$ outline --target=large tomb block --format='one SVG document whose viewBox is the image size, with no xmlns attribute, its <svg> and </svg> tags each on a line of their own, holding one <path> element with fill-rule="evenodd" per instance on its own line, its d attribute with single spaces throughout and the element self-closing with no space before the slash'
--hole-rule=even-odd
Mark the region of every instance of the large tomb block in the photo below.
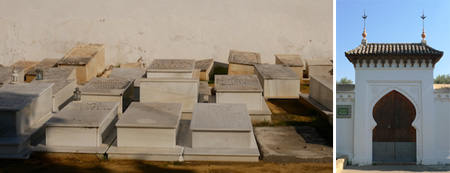
<svg viewBox="0 0 450 173">
<path fill-rule="evenodd" d="M 17 68 L 13 67 L 2 67 L 4 66 L 0 67 L 0 88 L 3 85 L 11 82 L 12 74 L 13 74 L 13 70 L 16 70 L 18 75 L 18 83 L 24 83 L 24 72 L 25 74 L 24 68 L 18 67 Z"/>
<path fill-rule="evenodd" d="M 260 64 L 261 62 L 260 54 L 258 53 L 253 52 L 249 52 L 234 50 L 230 50 L 229 55 L 228 61 L 229 63 L 228 71 L 228 75 L 251 75 L 255 74 L 255 71 L 253 65 L 256 64 Z"/>
<path fill-rule="evenodd" d="M 37 122 L 50 114 L 52 110 L 52 88 L 54 84 L 46 83 L 20 83 L 18 84 L 7 84 L 1 87 L 0 90 L 0 137 L 14 137 L 22 134 Z"/>
<path fill-rule="evenodd" d="M 52 96 L 53 102 L 53 112 L 57 112 L 72 98 L 73 94 L 74 91 L 77 86 L 76 79 L 70 79 L 66 80 L 58 79 L 45 79 L 43 80 L 35 80 L 31 83 L 53 83 L 53 98 Z"/>
<path fill-rule="evenodd" d="M 296 54 L 277 54 L 275 55 L 276 59 L 276 64 L 280 64 L 289 66 L 300 78 L 303 78 L 303 73 L 304 65 L 302 60 L 300 56 Z"/>
<path fill-rule="evenodd" d="M 120 117 L 132 101 L 134 97 L 133 93 L 134 91 L 134 87 L 133 85 L 134 79 L 112 78 L 94 78 L 88 83 L 80 89 L 81 93 L 81 101 L 89 101 L 112 102 L 119 102 L 118 113 Z"/>
<path fill-rule="evenodd" d="M 172 148 L 176 146 L 176 142 L 179 123 L 180 122 L 182 103 L 151 103 L 133 102 L 117 123 L 116 125 L 117 129 L 117 147 L 136 147 L 159 148 Z"/>
<path fill-rule="evenodd" d="M 256 75 L 216 75 L 215 78 L 216 100 L 216 103 L 242 103 L 246 104 L 248 110 L 262 110 L 262 94 L 263 90 L 260 84 Z"/>
<path fill-rule="evenodd" d="M 298 98 L 300 87 L 300 77 L 291 69 L 288 66 L 282 65 L 255 64 L 256 73 L 260 83 L 264 91 L 263 94 L 265 98 Z"/>
<path fill-rule="evenodd" d="M 122 78 L 135 79 L 134 82 L 134 100 L 139 100 L 140 90 L 140 84 L 139 79 L 143 78 L 146 74 L 146 69 L 142 68 L 114 68 L 111 72 L 109 76 L 109 78 Z"/>
<path fill-rule="evenodd" d="M 147 69 L 147 78 L 192 78 L 193 76 L 195 65 L 195 60 L 191 59 L 155 59 L 149 66 Z"/>
<path fill-rule="evenodd" d="M 327 59 L 306 59 L 306 74 L 307 72 L 308 76 L 313 75 L 330 75 L 329 71 L 333 69 L 333 65 L 332 62 Z"/>
<path fill-rule="evenodd" d="M 36 76 L 36 70 L 39 69 L 43 70 L 49 68 L 55 67 L 57 62 L 60 60 L 58 59 L 54 59 L 46 58 L 44 59 L 32 68 L 27 72 L 26 71 L 25 77 L 25 81 L 27 82 L 31 82 Z"/>
<path fill-rule="evenodd" d="M 201 103 L 197 103 L 194 110 L 190 128 L 192 132 L 192 148 L 250 148 L 252 127 L 248 112 L 245 104 L 221 104 Z"/>
<path fill-rule="evenodd" d="M 105 48 L 103 44 L 78 44 L 70 51 L 59 61 L 57 61 L 58 67 L 71 66 L 76 67 L 76 78 L 79 83 L 85 83 L 96 77 L 96 76 L 104 71 L 105 67 Z"/>
<path fill-rule="evenodd" d="M 61 146 L 84 147 L 99 147 L 111 131 L 110 125 L 114 123 L 117 116 L 118 103 L 114 102 L 72 102 L 59 112 L 45 124 L 46 130 L 46 146 Z"/>
<path fill-rule="evenodd" d="M 310 88 L 309 93 L 309 97 L 320 103 L 321 105 L 325 106 L 328 110 L 332 111 L 333 109 L 333 76 L 331 75 L 310 75 L 310 84 L 309 82 Z"/>
<path fill-rule="evenodd" d="M 214 59 L 205 59 L 203 60 L 199 60 L 195 62 L 195 69 L 200 69 L 200 80 L 205 81 L 209 81 L 210 74 L 214 63 Z"/>
<path fill-rule="evenodd" d="M 183 103 L 182 112 L 192 112 L 194 104 L 198 102 L 198 91 L 199 79 L 197 78 L 161 78 L 145 78 L 140 80 L 140 102 L 149 102 L 172 103 Z"/>
</svg>

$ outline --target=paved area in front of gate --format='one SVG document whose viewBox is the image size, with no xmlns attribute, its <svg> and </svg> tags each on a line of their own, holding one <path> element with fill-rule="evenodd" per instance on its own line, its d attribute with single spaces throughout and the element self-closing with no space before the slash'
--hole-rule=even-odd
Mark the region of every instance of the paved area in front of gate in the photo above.
<svg viewBox="0 0 450 173">
<path fill-rule="evenodd" d="M 368 166 L 346 166 L 342 172 L 343 173 L 347 173 L 374 172 L 378 172 L 382 171 L 388 173 L 392 173 L 413 172 L 422 172 L 420 173 L 427 172 L 450 172 L 450 165 L 434 166 L 409 165 L 372 165 Z"/>
</svg>

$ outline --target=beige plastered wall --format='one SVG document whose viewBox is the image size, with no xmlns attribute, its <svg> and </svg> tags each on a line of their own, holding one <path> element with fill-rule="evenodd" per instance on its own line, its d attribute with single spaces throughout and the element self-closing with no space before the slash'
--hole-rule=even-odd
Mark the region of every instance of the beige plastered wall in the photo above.
<svg viewBox="0 0 450 173">
<path fill-rule="evenodd" d="M 283 54 L 287 53 L 300 54 L 302 58 L 319 58 L 332 59 L 332 18 L 333 10 L 332 0 L 157 0 L 7 0 L 0 0 L 0 64 L 10 65 L 19 60 L 27 60 L 38 61 L 44 58 L 60 58 L 78 43 L 104 43 L 106 51 L 106 65 L 114 65 L 137 61 L 141 56 L 147 64 L 154 59 L 162 58 L 201 59 L 213 58 L 217 61 L 227 62 L 228 54 L 230 49 L 244 50 L 261 53 L 262 63 L 275 64 L 274 54 Z"/>
</svg>

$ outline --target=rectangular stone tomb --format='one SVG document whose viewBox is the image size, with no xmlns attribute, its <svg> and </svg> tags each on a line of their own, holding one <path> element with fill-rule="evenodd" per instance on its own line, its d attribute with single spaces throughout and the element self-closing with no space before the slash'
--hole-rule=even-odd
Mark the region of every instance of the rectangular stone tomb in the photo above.
<svg viewBox="0 0 450 173">
<path fill-rule="evenodd" d="M 209 102 L 209 98 L 212 94 L 211 93 L 211 88 L 209 86 L 207 81 L 200 81 L 199 83 L 199 87 L 198 102 L 201 103 L 205 102 Z"/>
<path fill-rule="evenodd" d="M 198 102 L 198 88 L 199 82 L 198 78 L 175 79 L 153 78 L 145 78 L 140 80 L 140 102 L 149 102 L 172 103 L 183 103 L 182 112 L 192 112 L 194 104 Z"/>
<path fill-rule="evenodd" d="M 306 59 L 306 74 L 307 72 L 308 76 L 313 75 L 330 75 L 330 73 L 329 71 L 333 69 L 333 64 L 327 59 Z"/>
<path fill-rule="evenodd" d="M 310 84 L 309 97 L 320 103 L 321 105 L 325 106 L 328 110 L 332 111 L 333 109 L 333 76 L 331 75 L 310 75 Z"/>
<path fill-rule="evenodd" d="M 133 102 L 128 109 L 123 115 L 116 125 L 117 129 L 117 147 L 126 147 L 169 148 L 175 147 L 179 122 L 180 122 L 182 103 L 151 103 Z"/>
<path fill-rule="evenodd" d="M 18 82 L 20 83 L 24 83 L 24 68 L 6 67 L 0 67 L 0 86 L 11 82 L 12 74 L 13 74 L 13 70 L 16 70 L 18 74 Z"/>
<path fill-rule="evenodd" d="M 105 49 L 103 44 L 78 44 L 70 51 L 57 63 L 58 67 L 71 66 L 76 68 L 76 74 L 77 82 L 81 83 L 85 83 L 96 77 L 96 76 L 104 71 L 105 67 Z"/>
<path fill-rule="evenodd" d="M 80 89 L 81 93 L 81 101 L 89 101 L 112 102 L 119 102 L 118 112 L 119 118 L 133 100 L 134 96 L 133 91 L 134 93 L 134 87 L 133 85 L 134 79 L 109 78 L 94 78 L 88 83 Z"/>
<path fill-rule="evenodd" d="M 229 63 L 228 71 L 228 75 L 251 75 L 255 74 L 255 71 L 253 65 L 255 64 L 259 64 L 261 63 L 260 54 L 258 53 L 253 52 L 249 52 L 234 50 L 230 50 L 229 55 L 228 61 Z"/>
<path fill-rule="evenodd" d="M 42 129 L 42 125 L 51 117 L 52 101 L 52 84 L 37 84 L 22 83 L 18 84 L 7 84 L 0 88 L 0 158 L 27 158 L 31 152 L 26 148 L 32 143 L 39 142 L 37 141 L 45 136 L 40 129 Z"/>
<path fill-rule="evenodd" d="M 54 80 L 52 79 L 59 80 L 64 80 L 73 79 L 77 79 L 76 74 L 76 69 L 77 68 L 73 67 L 63 66 L 65 67 L 50 68 L 44 69 L 43 72 L 43 79 L 49 79 Z"/>
<path fill-rule="evenodd" d="M 291 69 L 288 66 L 280 65 L 256 64 L 255 67 L 257 76 L 262 87 L 264 92 L 263 91 L 264 98 L 279 98 L 284 99 L 297 98 L 299 97 L 300 83 L 300 77 Z"/>
<path fill-rule="evenodd" d="M 263 89 L 260 84 L 256 75 L 216 75 L 215 78 L 216 100 L 216 103 L 242 103 L 246 104 L 248 110 L 261 110 L 262 106 L 261 102 Z"/>
<path fill-rule="evenodd" d="M 195 62 L 195 69 L 200 69 L 200 80 L 205 81 L 209 81 L 210 74 L 214 63 L 214 59 L 206 59 L 204 60 L 199 60 Z"/>
<path fill-rule="evenodd" d="M 112 102 L 72 102 L 59 112 L 45 124 L 46 130 L 46 138 L 45 145 L 51 147 L 51 146 L 70 147 L 98 147 L 102 145 L 103 141 L 110 133 L 117 118 L 118 103 Z"/>
<path fill-rule="evenodd" d="M 277 54 L 275 55 L 276 59 L 276 64 L 280 64 L 289 66 L 300 78 L 303 78 L 303 73 L 304 65 L 302 60 L 300 56 L 295 54 Z"/>
<path fill-rule="evenodd" d="M 191 146 L 186 146 L 184 154 L 186 160 L 196 160 L 235 161 L 258 161 L 259 153 L 254 137 L 250 120 L 245 104 L 224 104 L 202 103 L 196 104 L 190 126 L 191 136 Z"/>
<path fill-rule="evenodd" d="M 53 112 L 57 112 L 66 104 L 71 101 L 73 94 L 74 91 L 77 86 L 76 79 L 63 80 L 57 79 L 46 79 L 42 80 L 35 80 L 31 82 L 34 83 L 53 83 L 53 108 Z"/>
<path fill-rule="evenodd" d="M 193 76 L 195 65 L 195 60 L 191 59 L 155 59 L 149 66 L 147 69 L 147 78 L 192 78 Z"/>
<path fill-rule="evenodd" d="M 122 78 L 135 79 L 134 84 L 134 100 L 135 100 L 139 101 L 140 89 L 140 84 L 139 79 L 143 78 L 146 74 L 146 69 L 142 68 L 114 68 L 111 72 L 109 76 L 109 78 Z"/>
<path fill-rule="evenodd" d="M 59 59 L 55 59 L 45 58 L 35 66 L 28 71 L 25 75 L 25 81 L 27 82 L 31 82 L 36 76 L 36 69 L 40 69 L 43 70 L 49 68 L 55 67 L 57 62 L 59 61 Z"/>
</svg>

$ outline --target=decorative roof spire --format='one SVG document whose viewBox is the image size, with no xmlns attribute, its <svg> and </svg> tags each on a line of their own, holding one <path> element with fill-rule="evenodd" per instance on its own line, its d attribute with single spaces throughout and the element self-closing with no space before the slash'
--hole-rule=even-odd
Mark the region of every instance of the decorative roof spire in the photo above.
<svg viewBox="0 0 450 173">
<path fill-rule="evenodd" d="M 423 24 L 423 31 L 421 37 L 423 38 L 421 42 L 423 44 L 427 44 L 425 38 L 426 36 L 424 26 L 424 21 L 426 17 L 424 14 L 424 9 L 423 12 L 422 16 L 419 16 L 422 18 Z"/>
<path fill-rule="evenodd" d="M 365 27 L 365 21 L 368 16 L 365 15 L 365 8 L 364 11 L 364 15 L 362 17 L 364 20 L 364 29 L 362 34 L 363 38 L 361 42 L 361 44 L 362 44 L 366 45 L 367 43 L 366 37 L 367 35 Z"/>
</svg>

